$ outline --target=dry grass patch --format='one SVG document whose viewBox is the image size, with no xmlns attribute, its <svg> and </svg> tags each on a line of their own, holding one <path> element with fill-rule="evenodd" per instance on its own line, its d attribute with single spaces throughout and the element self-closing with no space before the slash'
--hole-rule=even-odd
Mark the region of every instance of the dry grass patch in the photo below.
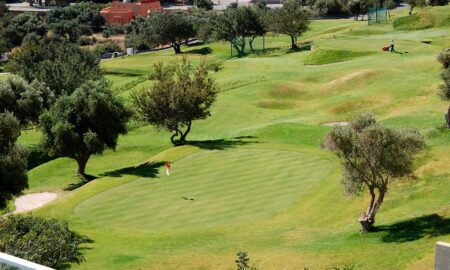
<svg viewBox="0 0 450 270">
<path fill-rule="evenodd" d="M 295 107 L 294 103 L 286 101 L 268 100 L 264 100 L 259 102 L 255 105 L 258 107 L 266 109 L 283 110 L 290 109 Z"/>
</svg>

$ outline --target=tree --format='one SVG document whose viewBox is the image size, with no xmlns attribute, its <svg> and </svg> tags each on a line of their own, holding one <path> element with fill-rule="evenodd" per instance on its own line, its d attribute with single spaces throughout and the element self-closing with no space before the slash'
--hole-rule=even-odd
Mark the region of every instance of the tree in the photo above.
<svg viewBox="0 0 450 270">
<path fill-rule="evenodd" d="M 127 46 L 152 48 L 153 47 L 169 45 L 174 49 L 175 53 L 181 53 L 181 46 L 188 43 L 189 39 L 194 38 L 196 34 L 194 26 L 194 17 L 189 15 L 185 12 L 181 12 L 165 13 L 155 12 L 150 14 L 147 18 L 138 18 L 126 26 L 126 42 Z"/>
<path fill-rule="evenodd" d="M 441 74 L 441 77 L 443 81 L 443 83 L 441 86 L 441 94 L 440 92 L 441 97 L 445 100 L 450 100 L 450 49 L 446 49 L 445 51 L 440 53 L 438 57 L 438 61 L 443 65 L 443 70 Z"/>
<path fill-rule="evenodd" d="M 120 100 L 112 95 L 111 91 L 105 83 L 101 81 L 87 81 L 73 92 L 70 96 L 64 96 L 58 99 L 49 111 L 45 113 L 40 117 L 41 129 L 43 133 L 42 147 L 52 156 L 59 156 L 68 157 L 76 160 L 78 166 L 77 175 L 85 176 L 86 165 L 91 155 L 98 154 L 102 154 L 106 148 L 115 149 L 119 135 L 127 133 L 126 124 L 130 116 L 130 112 L 126 109 Z"/>
<path fill-rule="evenodd" d="M 6 39 L 10 47 L 18 46 L 22 44 L 22 42 L 26 36 L 33 33 L 39 36 L 45 36 L 47 32 L 47 28 L 43 20 L 38 17 L 35 13 L 22 13 L 15 17 L 10 20 L 7 24 L 5 35 Z"/>
<path fill-rule="evenodd" d="M 214 5 L 214 3 L 210 0 L 194 0 L 194 5 L 198 8 L 204 9 L 207 10 L 212 10 Z"/>
<path fill-rule="evenodd" d="M 8 200 L 9 200 L 14 196 L 20 194 L 24 189 L 28 187 L 28 179 L 26 174 L 27 158 L 27 154 L 26 150 L 17 144 L 17 140 L 20 135 L 20 126 L 19 122 L 12 113 L 0 113 L 0 190 L 0 208 L 4 208 Z"/>
<path fill-rule="evenodd" d="M 164 129 L 174 134 L 171 137 L 171 142 L 175 145 L 181 145 L 186 144 L 186 138 L 190 131 L 194 120 L 204 119 L 210 116 L 210 108 L 216 97 L 216 86 L 213 79 L 208 78 L 208 71 L 204 63 L 195 68 L 184 58 L 180 63 L 172 63 L 166 66 L 159 64 L 154 66 L 155 71 L 153 75 L 156 81 L 151 89 L 143 89 L 132 93 L 132 98 L 137 111 L 138 116 L 142 119 L 160 129 Z"/>
<path fill-rule="evenodd" d="M 105 23 L 105 19 L 101 16 L 100 11 L 102 6 L 91 2 L 84 2 L 73 5 L 70 5 L 62 8 L 54 9 L 49 12 L 47 20 L 51 30 L 56 35 L 63 37 L 68 37 L 69 41 L 76 42 L 81 35 L 91 35 L 92 33 L 101 31 Z"/>
<path fill-rule="evenodd" d="M 44 109 L 48 109 L 54 100 L 53 93 L 44 84 L 34 80 L 30 85 L 26 81 L 19 77 L 10 77 L 4 81 L 0 81 L 0 113 L 11 112 L 17 117 L 22 127 L 29 125 L 31 123 L 37 123 L 40 115 Z"/>
<path fill-rule="evenodd" d="M 364 18 L 364 14 L 367 14 L 369 9 L 372 5 L 376 5 L 378 3 L 374 3 L 377 1 L 357 0 L 350 0 L 347 5 L 347 8 L 350 13 L 355 16 L 355 20 L 357 20 L 361 14 L 362 16 L 361 20 L 365 19 Z"/>
<path fill-rule="evenodd" d="M 14 53 L 9 64 L 9 70 L 17 75 L 23 77 L 26 81 L 31 82 L 36 80 L 46 84 L 57 98 L 62 95 L 69 95 L 82 84 L 89 80 L 97 80 L 102 79 L 102 74 L 100 66 L 100 60 L 91 51 L 81 48 L 77 45 L 69 42 L 56 39 L 31 37 L 24 42 L 21 50 Z"/>
<path fill-rule="evenodd" d="M 213 21 L 214 27 L 213 39 L 231 42 L 233 47 L 237 50 L 239 55 L 244 55 L 246 46 L 248 40 L 251 49 L 253 52 L 253 42 L 257 36 L 265 35 L 267 31 L 263 20 L 260 13 L 255 9 L 251 7 L 228 7 L 224 12 L 215 16 Z"/>
<path fill-rule="evenodd" d="M 304 10 L 297 0 L 287 0 L 283 2 L 283 7 L 274 10 L 270 12 L 269 18 L 270 30 L 276 33 L 280 34 L 284 34 L 290 36 L 291 40 L 291 48 L 296 50 L 297 46 L 297 39 L 300 35 L 308 30 L 311 15 L 309 11 L 305 9 Z"/>
<path fill-rule="evenodd" d="M 319 14 L 329 16 L 337 16 L 344 15 L 348 14 L 347 7 L 347 1 L 345 0 L 315 0 L 314 3 L 313 8 L 319 12 Z"/>
<path fill-rule="evenodd" d="M 29 215 L 11 215 L 0 219 L 0 251 L 46 266 L 58 269 L 63 269 L 70 263 L 80 263 L 85 259 L 79 249 L 79 245 L 88 242 L 88 238 L 70 230 L 68 226 L 67 222 L 51 219 L 47 220 L 42 218 Z"/>
<path fill-rule="evenodd" d="M 361 232 L 366 232 L 372 230 L 376 215 L 383 202 L 390 183 L 397 179 L 408 177 L 413 174 L 413 158 L 425 145 L 424 140 L 420 133 L 416 130 L 400 130 L 386 127 L 380 124 L 369 114 L 364 114 L 359 116 L 351 122 L 349 127 L 335 127 L 326 137 L 324 143 L 324 147 L 336 154 L 342 160 L 343 172 L 343 177 L 342 182 L 348 194 L 356 194 L 360 193 L 367 188 L 370 195 L 370 202 L 366 212 L 362 214 L 359 220 L 361 227 Z"/>
<path fill-rule="evenodd" d="M 409 15 L 412 15 L 413 9 L 416 7 L 425 7 L 426 5 L 426 0 L 406 0 L 405 2 L 410 6 Z"/>
</svg>

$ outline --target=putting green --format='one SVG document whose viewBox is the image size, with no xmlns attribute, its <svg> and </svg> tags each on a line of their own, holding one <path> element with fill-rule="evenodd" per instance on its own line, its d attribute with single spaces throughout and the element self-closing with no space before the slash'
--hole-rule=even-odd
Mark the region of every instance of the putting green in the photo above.
<svg viewBox="0 0 450 270">
<path fill-rule="evenodd" d="M 205 151 L 191 155 L 174 163 L 171 176 L 167 177 L 162 167 L 157 178 L 142 178 L 99 194 L 81 203 L 75 210 L 76 214 L 86 222 L 97 225 L 141 229 L 163 229 L 206 228 L 229 224 L 236 224 L 268 217 L 286 210 L 289 206 L 298 201 L 309 188 L 329 174 L 333 165 L 327 160 L 313 155 L 296 152 L 271 150 L 242 149 L 225 151 Z"/>
</svg>

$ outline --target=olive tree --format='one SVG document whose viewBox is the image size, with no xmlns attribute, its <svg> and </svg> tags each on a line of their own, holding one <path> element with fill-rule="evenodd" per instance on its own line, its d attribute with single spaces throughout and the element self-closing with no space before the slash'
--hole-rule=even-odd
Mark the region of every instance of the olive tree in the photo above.
<svg viewBox="0 0 450 270">
<path fill-rule="evenodd" d="M 194 24 L 194 17 L 184 12 L 177 12 L 165 13 L 155 12 L 144 18 L 138 18 L 130 22 L 126 27 L 126 42 L 127 46 L 146 48 L 169 45 L 174 49 L 175 53 L 181 53 L 181 46 L 188 43 L 189 39 L 194 38 L 196 34 Z"/>
<path fill-rule="evenodd" d="M 273 9 L 269 14 L 269 20 L 270 30 L 275 33 L 287 35 L 291 38 L 291 48 L 296 50 L 297 46 L 297 38 L 303 33 L 307 31 L 309 26 L 311 14 L 308 10 L 302 8 L 302 7 L 297 0 L 285 0 L 281 8 Z"/>
<path fill-rule="evenodd" d="M 184 58 L 178 63 L 174 62 L 166 66 L 159 64 L 154 66 L 155 71 L 153 76 L 156 80 L 155 84 L 149 89 L 144 89 L 133 92 L 132 97 L 138 116 L 143 120 L 159 128 L 173 133 L 170 139 L 174 145 L 181 145 L 186 144 L 186 138 L 190 131 L 194 120 L 204 119 L 210 116 L 210 108 L 216 97 L 216 86 L 213 79 L 208 78 L 208 71 L 205 64 L 201 63 L 198 67 L 194 67 Z"/>
<path fill-rule="evenodd" d="M 212 35 L 213 39 L 218 40 L 231 42 L 232 46 L 235 48 L 239 55 L 243 55 L 248 41 L 251 50 L 254 51 L 253 42 L 256 37 L 264 35 L 268 32 L 260 12 L 256 9 L 251 7 L 228 7 L 223 13 L 217 14 L 211 22 L 213 23 L 213 31 Z"/>
<path fill-rule="evenodd" d="M 17 117 L 21 125 L 22 126 L 26 126 L 32 123 L 38 123 L 39 117 L 43 110 L 48 109 L 54 100 L 54 95 L 46 85 L 37 81 L 34 81 L 30 84 L 21 78 L 19 77 L 9 77 L 9 78 L 0 82 L 0 113 L 11 112 Z"/>
<path fill-rule="evenodd" d="M 25 41 L 21 49 L 13 54 L 9 68 L 10 71 L 22 77 L 29 82 L 37 80 L 47 85 L 57 98 L 62 95 L 69 95 L 82 84 L 89 80 L 100 80 L 102 74 L 100 66 L 100 60 L 91 51 L 81 48 L 77 45 L 63 40 L 43 38 L 32 36 Z"/>
<path fill-rule="evenodd" d="M 5 207 L 8 200 L 9 200 L 14 196 L 20 194 L 24 189 L 28 187 L 28 179 L 26 174 L 27 160 L 27 151 L 17 143 L 17 140 L 20 135 L 20 123 L 14 116 L 12 113 L 0 113 L 0 191 L 0 208 Z"/>
<path fill-rule="evenodd" d="M 425 7 L 426 5 L 426 0 L 406 0 L 405 2 L 410 6 L 409 15 L 412 15 L 413 9 L 416 7 Z"/>
<path fill-rule="evenodd" d="M 378 123 L 370 114 L 363 114 L 354 119 L 348 127 L 335 127 L 326 137 L 323 143 L 324 147 L 336 154 L 342 160 L 343 172 L 343 177 L 342 182 L 348 194 L 357 194 L 367 190 L 370 196 L 370 202 L 366 211 L 360 216 L 359 221 L 361 225 L 361 232 L 370 231 L 373 227 L 376 215 L 381 206 L 388 191 L 389 185 L 397 179 L 406 178 L 413 175 L 413 163 L 414 155 L 418 153 L 425 145 L 424 140 L 420 133 L 416 130 L 403 130 L 390 128 Z"/>
<path fill-rule="evenodd" d="M 17 46 L 21 45 L 22 42 L 26 36 L 33 33 L 40 36 L 45 36 L 47 32 L 47 27 L 42 19 L 33 13 L 22 13 L 13 18 L 7 22 L 7 25 L 5 33 L 5 38 L 11 47 Z"/>
<path fill-rule="evenodd" d="M 75 90 L 70 96 L 64 96 L 58 99 L 48 112 L 44 113 L 40 118 L 41 129 L 43 133 L 42 147 L 52 156 L 59 156 L 68 157 L 76 160 L 78 167 L 77 174 L 81 176 L 85 176 L 86 165 L 91 155 L 101 154 L 106 148 L 115 149 L 119 135 L 127 133 L 126 124 L 130 116 L 130 112 L 126 109 L 121 101 L 117 97 L 113 96 L 109 88 L 104 82 L 98 81 L 88 81 Z"/>
</svg>

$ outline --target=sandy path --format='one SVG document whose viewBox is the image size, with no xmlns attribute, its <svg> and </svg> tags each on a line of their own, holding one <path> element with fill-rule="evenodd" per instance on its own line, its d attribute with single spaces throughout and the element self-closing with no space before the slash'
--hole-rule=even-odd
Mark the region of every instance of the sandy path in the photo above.
<svg viewBox="0 0 450 270">
<path fill-rule="evenodd" d="M 331 122 L 323 123 L 320 125 L 333 127 L 338 126 L 348 126 L 349 124 L 349 122 L 341 121 L 343 122 Z"/>
<path fill-rule="evenodd" d="M 43 193 L 37 193 L 25 195 L 18 198 L 15 201 L 16 211 L 15 209 L 14 213 L 20 213 L 29 211 L 40 207 L 56 199 L 57 198 L 57 194 L 55 193 L 45 192 Z"/>
</svg>

